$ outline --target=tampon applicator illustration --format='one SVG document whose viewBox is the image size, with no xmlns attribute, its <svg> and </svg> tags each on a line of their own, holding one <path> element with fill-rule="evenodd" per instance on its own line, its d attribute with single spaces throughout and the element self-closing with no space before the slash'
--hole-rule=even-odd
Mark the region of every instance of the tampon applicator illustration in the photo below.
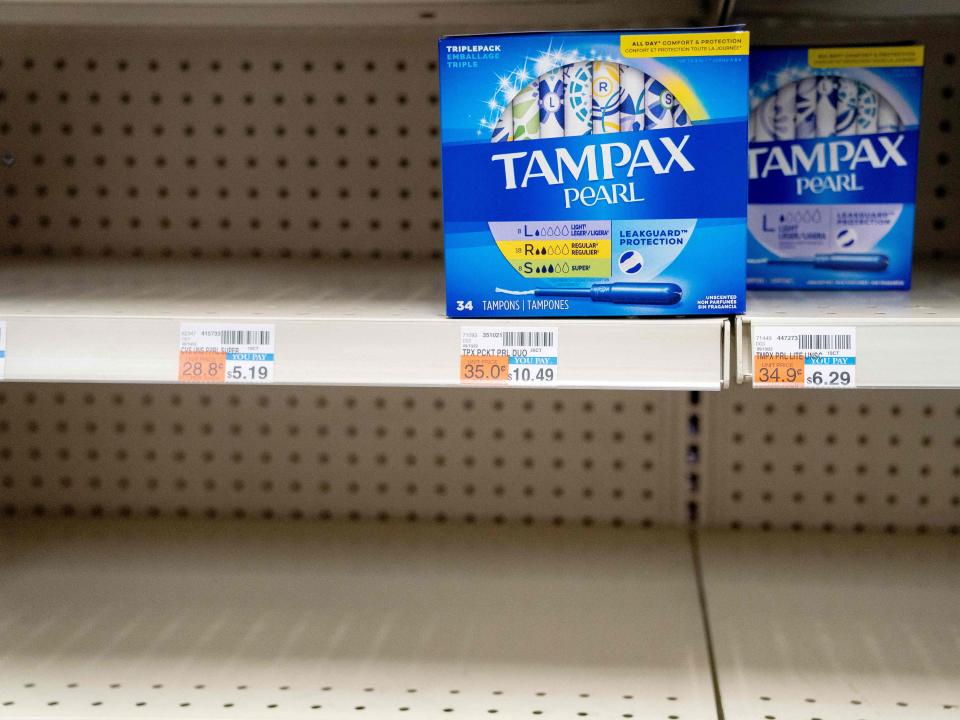
<svg viewBox="0 0 960 720">
<path fill-rule="evenodd" d="M 861 135 L 876 134 L 878 131 L 878 94 L 868 86 L 862 83 L 858 83 L 857 114 L 856 118 L 857 134 Z"/>
<path fill-rule="evenodd" d="M 773 132 L 776 140 L 794 140 L 796 136 L 796 120 L 797 92 L 795 83 L 791 83 L 781 87 L 774 96 L 773 113 Z"/>
<path fill-rule="evenodd" d="M 592 61 L 574 63 L 564 67 L 564 136 L 580 136 L 592 133 Z"/>
<path fill-rule="evenodd" d="M 817 84 L 816 133 L 817 137 L 829 137 L 835 134 L 837 118 L 837 79 L 833 77 L 820 77 Z"/>
<path fill-rule="evenodd" d="M 675 283 L 636 283 L 616 282 L 607 284 L 598 283 L 586 288 L 544 288 L 522 291 L 514 291 L 495 288 L 496 292 L 514 295 L 533 295 L 539 297 L 549 297 L 586 298 L 596 302 L 633 305 L 676 305 L 682 298 L 682 288 Z"/>
<path fill-rule="evenodd" d="M 785 258 L 752 258 L 746 261 L 750 264 L 785 265 L 809 265 L 818 269 L 866 272 L 883 272 L 888 268 L 889 259 L 886 255 L 869 253 L 827 253 L 823 254 L 817 254 L 811 257 Z"/>
<path fill-rule="evenodd" d="M 795 114 L 795 137 L 799 139 L 807 139 L 816 137 L 817 78 L 809 77 L 799 80 L 796 85 Z"/>
<path fill-rule="evenodd" d="M 674 127 L 673 116 L 674 97 L 664 85 L 651 76 L 646 76 L 644 93 L 645 105 L 645 125 L 648 130 L 668 129 Z"/>
<path fill-rule="evenodd" d="M 538 81 L 538 91 L 540 138 L 564 137 L 564 123 L 565 119 L 564 102 L 565 86 L 563 68 L 558 68 L 541 75 Z"/>
<path fill-rule="evenodd" d="M 517 93 L 512 102 L 513 132 L 513 140 L 539 139 L 540 133 L 538 90 L 538 85 L 534 83 L 523 88 Z"/>
<path fill-rule="evenodd" d="M 624 132 L 629 131 L 641 131 L 645 129 L 645 102 L 644 98 L 645 82 L 645 75 L 641 70 L 627 66 L 620 66 L 621 102 L 619 110 L 620 130 Z"/>
<path fill-rule="evenodd" d="M 839 136 L 855 135 L 857 131 L 856 121 L 858 101 L 858 91 L 856 82 L 847 78 L 839 78 L 837 82 L 837 111 L 835 125 L 835 134 Z"/>
<path fill-rule="evenodd" d="M 594 61 L 592 79 L 592 128 L 593 134 L 613 133 L 620 131 L 620 123 L 619 110 L 621 102 L 621 91 L 620 72 L 618 63 L 600 61 Z"/>
</svg>

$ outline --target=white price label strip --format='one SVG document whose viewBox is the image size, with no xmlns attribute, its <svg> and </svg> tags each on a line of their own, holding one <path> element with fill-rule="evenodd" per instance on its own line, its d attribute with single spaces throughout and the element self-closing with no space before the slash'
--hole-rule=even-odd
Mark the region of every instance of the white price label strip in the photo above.
<svg viewBox="0 0 960 720">
<path fill-rule="evenodd" d="M 550 386 L 558 384 L 558 327 L 528 327 L 462 326 L 461 331 L 460 354 L 460 383 L 465 384 L 484 384 L 538 386 Z"/>
<path fill-rule="evenodd" d="M 844 326 L 772 326 L 752 325 L 753 355 L 753 387 L 836 389 L 856 388 L 856 328 Z"/>
<path fill-rule="evenodd" d="M 272 383 L 274 375 L 275 351 L 275 326 L 270 324 L 204 323 L 181 323 L 178 378 L 182 383 Z"/>
<path fill-rule="evenodd" d="M 6 343 L 7 329 L 5 321 L 0 321 L 0 380 L 3 380 L 5 376 L 5 359 Z"/>
</svg>

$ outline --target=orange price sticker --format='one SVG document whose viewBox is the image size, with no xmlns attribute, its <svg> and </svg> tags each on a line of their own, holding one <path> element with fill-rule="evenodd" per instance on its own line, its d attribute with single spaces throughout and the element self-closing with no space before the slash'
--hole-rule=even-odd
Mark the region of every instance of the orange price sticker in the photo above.
<svg viewBox="0 0 960 720">
<path fill-rule="evenodd" d="M 478 383 L 507 383 L 509 378 L 509 358 L 505 355 L 460 355 L 460 382 L 469 384 Z"/>
<path fill-rule="evenodd" d="M 801 354 L 758 354 L 754 355 L 753 380 L 753 386 L 786 387 L 804 387 L 805 356 Z"/>
<path fill-rule="evenodd" d="M 500 327 L 485 324 L 462 327 L 459 347 L 460 367 L 460 384 L 547 386 L 557 385 L 558 358 L 558 327 L 512 325 Z"/>
<path fill-rule="evenodd" d="M 208 352 L 180 352 L 179 361 L 179 372 L 178 377 L 180 382 L 189 383 L 225 383 L 226 363 L 226 353 Z"/>
</svg>

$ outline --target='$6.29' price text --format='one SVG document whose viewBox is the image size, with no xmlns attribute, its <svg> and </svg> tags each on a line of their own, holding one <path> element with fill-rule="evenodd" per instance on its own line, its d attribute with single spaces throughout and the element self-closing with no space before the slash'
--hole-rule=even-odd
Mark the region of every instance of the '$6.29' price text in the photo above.
<svg viewBox="0 0 960 720">
<path fill-rule="evenodd" d="M 835 386 L 843 386 L 850 385 L 852 379 L 851 374 L 847 371 L 821 371 L 817 370 L 809 374 L 805 379 L 807 385 L 828 387 Z"/>
</svg>

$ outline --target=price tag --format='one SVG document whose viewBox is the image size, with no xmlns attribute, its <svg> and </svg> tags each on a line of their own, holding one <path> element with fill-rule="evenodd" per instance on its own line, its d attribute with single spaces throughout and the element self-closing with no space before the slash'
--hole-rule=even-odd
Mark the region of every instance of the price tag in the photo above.
<svg viewBox="0 0 960 720">
<path fill-rule="evenodd" d="M 463 326 L 461 330 L 460 357 L 460 383 L 465 384 L 489 384 L 535 386 L 549 386 L 558 384 L 558 327 L 519 327 Z"/>
<path fill-rule="evenodd" d="M 3 380 L 5 376 L 5 354 L 7 330 L 5 321 L 0 321 L 0 380 Z"/>
<path fill-rule="evenodd" d="M 269 383 L 273 382 L 275 354 L 275 325 L 262 325 L 210 323 L 180 323 L 179 382 L 192 383 Z"/>
<path fill-rule="evenodd" d="M 753 351 L 753 387 L 843 389 L 856 387 L 856 327 L 836 326 L 802 327 L 792 326 L 762 326 L 752 325 Z"/>
</svg>

